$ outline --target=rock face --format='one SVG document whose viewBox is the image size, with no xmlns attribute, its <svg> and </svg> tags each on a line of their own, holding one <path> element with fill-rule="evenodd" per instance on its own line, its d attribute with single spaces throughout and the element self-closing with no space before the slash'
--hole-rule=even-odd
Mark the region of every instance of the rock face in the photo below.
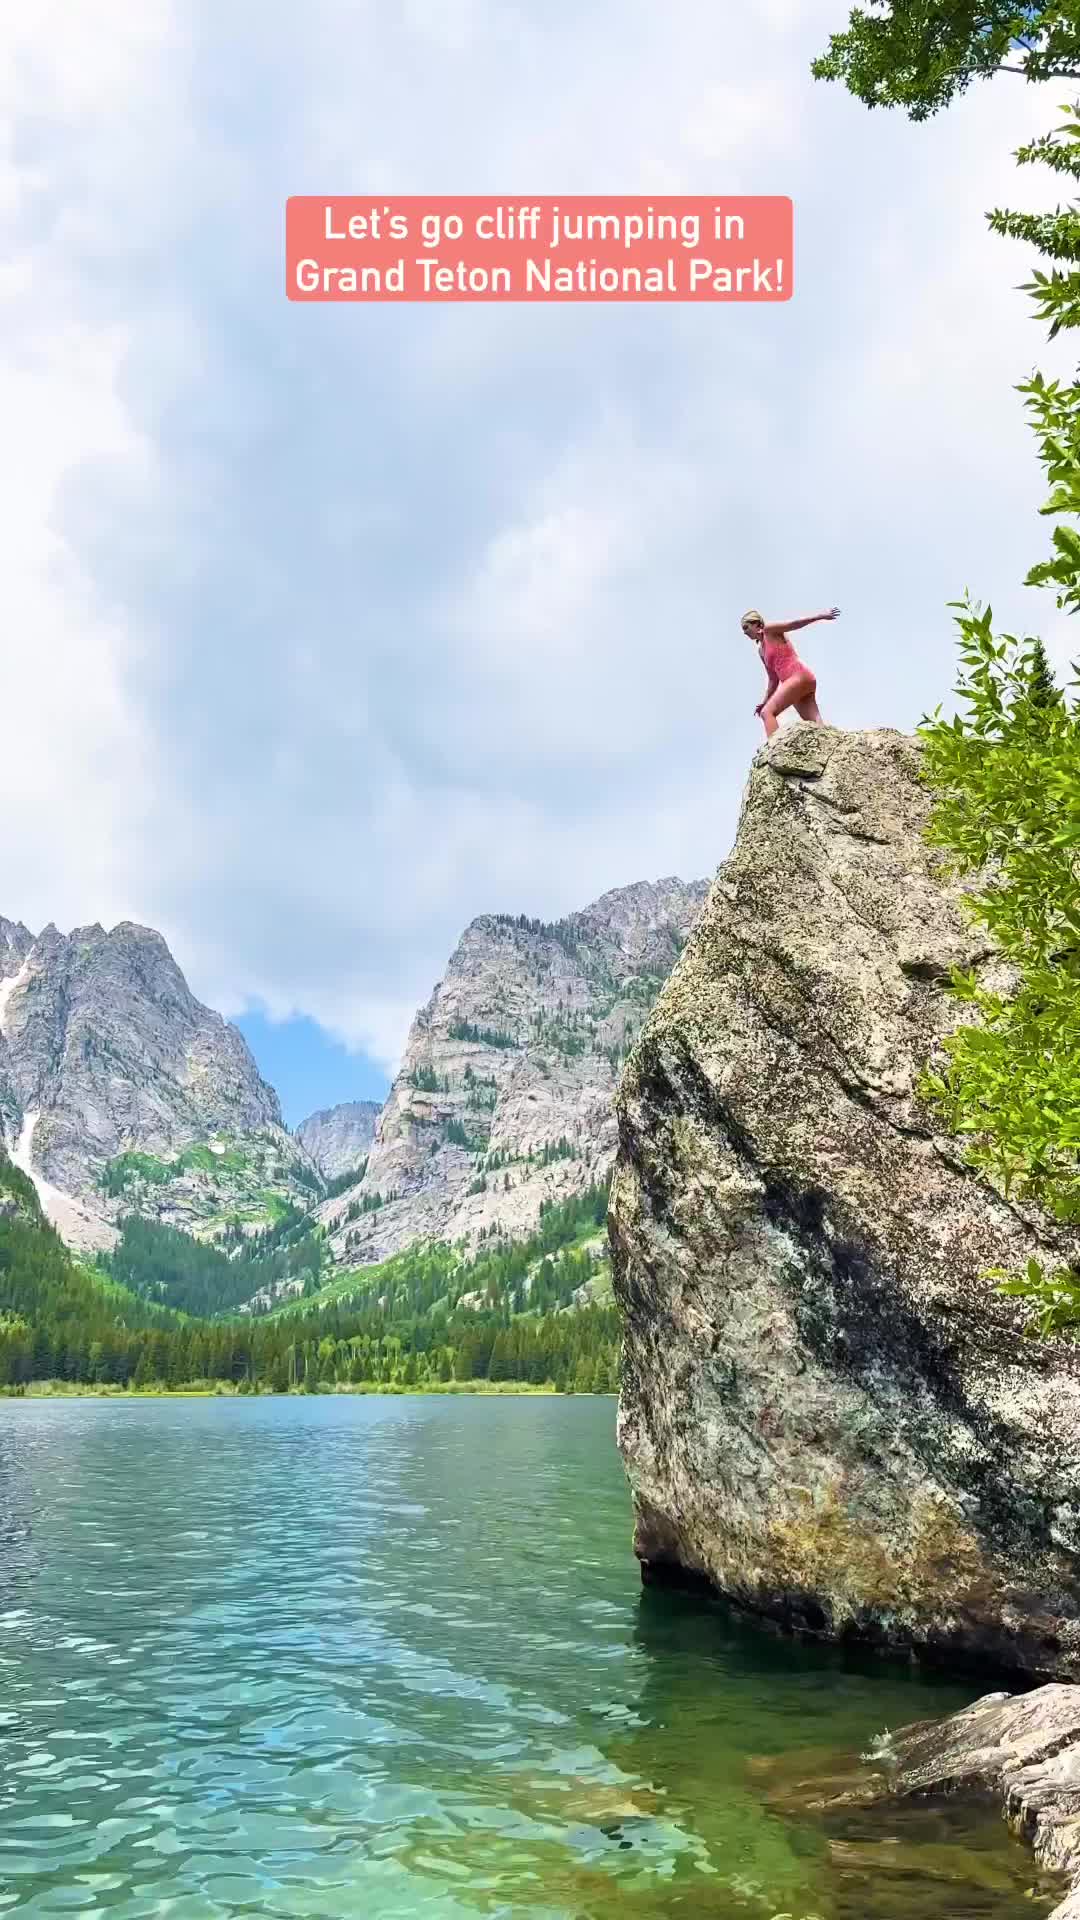
<svg viewBox="0 0 1080 1920">
<path fill-rule="evenodd" d="M 65 1237 L 78 1247 L 109 1244 L 114 1217 L 135 1207 L 179 1225 L 207 1224 L 228 1211 L 265 1222 L 268 1190 L 310 1199 L 320 1183 L 307 1155 L 284 1131 L 276 1093 L 261 1079 L 240 1032 L 195 1000 L 160 934 L 126 922 L 107 932 L 97 924 L 62 936 L 52 925 L 35 939 L 23 926 L 0 920 L 0 1121 L 14 1162 L 33 1177 L 47 1214 Z"/>
<path fill-rule="evenodd" d="M 1049 1920 L 1080 1920 L 1080 1686 L 1046 1685 L 1019 1697 L 996 1692 L 944 1721 L 918 1723 L 886 1735 L 850 1782 L 836 1782 L 803 1796 L 803 1804 L 823 1808 L 904 1798 L 989 1793 L 1002 1800 L 1005 1816 L 1014 1832 L 1031 1845 L 1039 1867 L 1070 1879 L 1071 1891 Z"/>
<path fill-rule="evenodd" d="M 354 1264 L 378 1260 L 420 1238 L 475 1239 L 484 1232 L 520 1236 L 535 1225 L 542 1203 L 564 1199 L 607 1177 L 616 1145 L 612 1100 L 618 1071 L 702 904 L 707 886 L 670 879 L 621 888 L 557 924 L 487 915 L 471 923 L 449 963 L 445 977 L 413 1023 L 402 1064 L 381 1116 L 363 1180 L 320 1211 L 336 1258 Z"/>
<path fill-rule="evenodd" d="M 376 1124 L 381 1109 L 378 1102 L 356 1101 L 344 1103 L 313 1113 L 296 1128 L 296 1137 L 326 1178 L 334 1179 L 359 1166 L 366 1157 L 374 1137 Z"/>
<path fill-rule="evenodd" d="M 735 847 L 630 1060 L 618 1094 L 619 1150 L 609 1221 L 614 1288 L 627 1317 L 619 1437 L 635 1500 L 637 1551 L 647 1578 L 687 1569 L 741 1605 L 812 1633 L 965 1654 L 1044 1674 L 1080 1675 L 1080 1351 L 1067 1343 L 1025 1341 L 1015 1311 L 982 1276 L 986 1268 L 1077 1254 L 1050 1226 L 1027 1221 L 962 1164 L 954 1142 L 938 1137 L 915 1092 L 919 1071 L 959 1014 L 941 981 L 957 963 L 992 979 L 996 962 L 920 835 L 927 811 L 913 742 L 893 732 L 782 731 L 753 763 Z"/>
</svg>

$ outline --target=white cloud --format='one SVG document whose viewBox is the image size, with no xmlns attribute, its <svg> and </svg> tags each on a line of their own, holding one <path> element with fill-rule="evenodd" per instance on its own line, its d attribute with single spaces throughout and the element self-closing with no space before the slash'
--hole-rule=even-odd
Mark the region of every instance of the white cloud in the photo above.
<svg viewBox="0 0 1080 1920">
<path fill-rule="evenodd" d="M 0 697 L 6 721 L 0 798 L 6 823 L 2 875 L 5 893 L 31 921 L 118 915 L 136 902 L 145 850 L 138 843 L 138 820 L 152 776 L 148 734 L 135 690 L 151 626 L 102 583 L 68 518 L 71 485 L 93 472 L 103 493 L 151 495 L 158 481 L 158 450 L 123 397 L 123 375 L 140 315 L 124 313 L 123 299 L 101 299 L 95 282 L 98 265 L 131 245 L 122 223 L 152 190 L 167 125 L 165 74 L 176 76 L 170 7 L 152 1 L 72 9 L 47 1 L 6 21 L 0 49 L 0 217 L 6 270 L 0 292 L 0 416 L 4 423 L 0 476 L 0 535 L 6 636 L 0 670 Z M 148 165 L 139 152 L 152 117 L 158 133 Z"/>
<path fill-rule="evenodd" d="M 0 777 L 5 836 L 0 911 L 65 923 L 129 915 L 161 926 L 199 991 L 228 1010 L 307 1011 L 350 1042 L 391 1057 L 463 921 L 488 907 L 557 914 L 635 876 L 709 871 L 726 850 L 756 730 L 757 666 L 734 625 L 742 606 L 842 602 L 845 620 L 813 642 L 827 716 L 910 725 L 953 676 L 947 601 L 967 586 L 1030 624 L 1050 609 L 1018 586 L 1045 542 L 1034 453 L 1011 385 L 1046 354 L 1020 294 L 1024 258 L 984 230 L 994 200 L 1038 204 L 1042 183 L 1015 171 L 1010 150 L 1056 110 L 1029 89 L 982 88 L 923 129 L 812 83 L 807 68 L 846 8 L 781 0 L 735 23 L 710 1 L 410 0 L 399 9 L 317 0 L 302 10 L 61 0 L 19 15 L 0 49 L 0 412 L 6 423 L 0 498 L 8 633 L 0 690 L 9 724 Z M 297 309 L 281 295 L 281 212 L 287 192 L 789 191 L 796 201 L 796 298 L 783 308 Z"/>
</svg>

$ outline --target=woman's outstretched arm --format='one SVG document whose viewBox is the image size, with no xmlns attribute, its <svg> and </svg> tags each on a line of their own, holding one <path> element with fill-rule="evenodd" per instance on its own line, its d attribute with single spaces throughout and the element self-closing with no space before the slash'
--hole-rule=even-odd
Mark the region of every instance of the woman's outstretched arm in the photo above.
<svg viewBox="0 0 1080 1920">
<path fill-rule="evenodd" d="M 765 623 L 765 632 L 781 634 L 804 628 L 814 623 L 833 620 L 838 617 L 840 610 L 837 606 L 820 612 L 783 621 L 770 621 Z"/>
</svg>

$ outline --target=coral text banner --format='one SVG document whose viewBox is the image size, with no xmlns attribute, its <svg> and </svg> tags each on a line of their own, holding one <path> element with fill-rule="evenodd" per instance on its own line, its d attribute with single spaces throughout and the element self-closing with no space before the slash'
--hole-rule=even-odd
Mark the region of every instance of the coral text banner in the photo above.
<svg viewBox="0 0 1080 1920">
<path fill-rule="evenodd" d="M 403 198 L 295 196 L 288 200 L 286 214 L 286 288 L 289 299 L 308 302 L 455 301 L 686 301 L 783 302 L 793 291 L 793 205 L 784 196 L 693 197 Z"/>
</svg>

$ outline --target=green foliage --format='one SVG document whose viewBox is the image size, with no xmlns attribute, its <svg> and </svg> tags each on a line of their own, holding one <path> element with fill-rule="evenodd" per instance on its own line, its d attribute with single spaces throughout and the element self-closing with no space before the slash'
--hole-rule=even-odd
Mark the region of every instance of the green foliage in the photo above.
<svg viewBox="0 0 1080 1920">
<path fill-rule="evenodd" d="M 199 1142 L 184 1148 L 174 1159 L 167 1161 L 141 1151 L 128 1151 L 109 1161 L 103 1171 L 100 1183 L 104 1191 L 114 1197 L 119 1197 L 140 1184 L 153 1186 L 166 1184 L 192 1172 L 199 1172 L 214 1176 L 243 1173 L 250 1164 L 249 1157 L 240 1149 L 228 1148 L 217 1154 L 206 1143 Z"/>
<path fill-rule="evenodd" d="M 622 996 L 647 1010 L 655 1004 L 666 979 L 666 974 L 645 973 L 628 977 L 622 984 Z"/>
<path fill-rule="evenodd" d="M 558 1161 L 577 1157 L 577 1149 L 564 1134 L 556 1142 L 546 1143 L 533 1158 L 533 1163 L 543 1168 Z"/>
<path fill-rule="evenodd" d="M 112 1198 L 139 1197 L 140 1189 L 162 1187 L 193 1174 L 228 1188 L 246 1180 L 249 1200 L 255 1201 L 275 1220 L 287 1204 L 276 1184 L 256 1188 L 255 1180 L 272 1183 L 287 1176 L 273 1147 L 255 1155 L 242 1146 L 221 1144 L 217 1149 L 204 1142 L 193 1142 L 168 1161 L 143 1151 L 129 1150 L 108 1161 L 98 1180 L 102 1190 Z M 323 1193 L 323 1184 L 317 1173 L 296 1159 L 290 1163 L 287 1177 L 319 1198 Z"/>
<path fill-rule="evenodd" d="M 1050 213 L 1028 214 L 995 209 L 988 217 L 992 231 L 1031 244 L 1039 252 L 1058 263 L 1048 275 L 1037 270 L 1023 290 L 1031 294 L 1038 318 L 1048 323 L 1050 337 L 1080 323 L 1080 277 L 1076 264 L 1080 257 L 1080 210 L 1075 203 Z M 1064 119 L 1057 129 L 1020 148 L 1015 157 L 1020 165 L 1040 164 L 1073 181 L 1080 180 L 1080 106 L 1063 107 Z M 1065 476 L 1071 478 L 1071 466 Z"/>
<path fill-rule="evenodd" d="M 1073 1338 L 1080 1323 L 1080 1274 L 1069 1270 L 1062 1270 L 1048 1274 L 1037 1260 L 1030 1259 L 1021 1275 L 1010 1275 L 1001 1270 L 994 1270 L 987 1276 L 1000 1281 L 999 1289 L 1002 1293 L 1023 1298 L 1032 1311 L 1027 1331 L 1043 1336 L 1066 1334 Z"/>
<path fill-rule="evenodd" d="M 434 1093 L 438 1093 L 444 1091 L 444 1084 L 431 1066 L 423 1066 L 413 1070 L 409 1077 L 409 1084 L 418 1090 Z"/>
<path fill-rule="evenodd" d="M 101 1271 L 142 1299 L 155 1300 L 183 1313 L 209 1318 L 228 1313 L 243 1304 L 265 1287 L 278 1285 L 305 1271 L 318 1276 L 322 1260 L 322 1247 L 304 1216 L 292 1210 L 264 1234 L 247 1237 L 238 1228 L 226 1233 L 221 1246 L 198 1240 L 174 1227 L 133 1215 L 123 1220 L 120 1241 L 111 1254 L 98 1256 Z"/>
<path fill-rule="evenodd" d="M 600 1229 L 607 1208 L 602 1188 L 547 1210 L 530 1240 L 486 1249 L 470 1262 L 446 1245 L 416 1249 L 271 1314 L 228 1320 L 188 1319 L 140 1297 L 113 1277 L 122 1271 L 138 1288 L 187 1299 L 219 1297 L 239 1264 L 171 1229 L 132 1219 L 107 1270 L 83 1271 L 44 1221 L 22 1177 L 0 1153 L 0 1195 L 19 1211 L 0 1212 L 0 1389 L 17 1392 L 36 1381 L 146 1389 L 212 1381 L 240 1391 L 321 1392 L 368 1386 L 391 1390 L 493 1381 L 556 1386 L 568 1391 L 612 1391 L 618 1384 L 619 1324 L 613 1309 L 598 1305 L 565 1311 L 597 1270 L 596 1258 L 579 1242 Z M 289 1255 L 318 1258 L 314 1242 L 296 1237 L 304 1222 L 293 1222 L 288 1248 L 268 1234 L 250 1261 L 252 1270 Z M 292 1277 L 309 1288 L 315 1271 L 302 1266 Z"/>
<path fill-rule="evenodd" d="M 984 989 L 972 973 L 956 975 L 951 990 L 981 1021 L 960 1027 L 946 1045 L 947 1064 L 927 1077 L 926 1089 L 953 1130 L 967 1138 L 969 1159 L 999 1182 L 1005 1191 L 1049 1207 L 1063 1219 L 1080 1219 L 1080 885 L 1076 876 L 1080 839 L 1080 711 L 1075 700 L 1048 696 L 1046 659 L 1040 644 L 993 636 L 991 612 L 964 605 L 959 614 L 962 710 L 951 721 L 938 716 L 923 724 L 924 774 L 935 792 L 929 835 L 963 874 L 988 870 L 991 879 L 972 898 L 971 911 L 1015 973 L 1018 985 L 1009 995 Z"/>
<path fill-rule="evenodd" d="M 272 1226 L 280 1225 L 291 1217 L 293 1210 L 289 1202 L 276 1190 L 267 1188 L 262 1190 L 258 1197 L 263 1212 Z"/>
<path fill-rule="evenodd" d="M 1054 676 L 1042 640 L 1037 637 L 1029 641 L 1030 661 L 1028 695 L 1033 709 L 1057 707 L 1063 703 L 1063 694 Z"/>
<path fill-rule="evenodd" d="M 212 1176 L 228 1173 L 232 1174 L 244 1172 L 250 1164 L 249 1158 L 241 1149 L 229 1148 L 217 1153 L 205 1143 L 195 1143 L 182 1150 L 175 1163 L 176 1169 L 181 1174 L 194 1171 L 202 1172 Z"/>
<path fill-rule="evenodd" d="M 548 1047 L 567 1058 L 579 1056 L 591 1050 L 595 1027 L 578 1011 L 546 1016 L 541 1010 L 535 1017 L 535 1044 Z"/>
<path fill-rule="evenodd" d="M 956 1031 L 922 1084 L 924 1093 L 964 1141 L 969 1161 L 1011 1194 L 1033 1201 L 1069 1223 L 1080 1219 L 1080 724 L 1075 681 L 1067 696 L 1055 685 L 1042 641 L 993 635 L 991 613 L 966 600 L 958 608 L 961 710 L 949 721 L 937 713 L 922 725 L 924 774 L 935 793 L 929 835 L 962 874 L 983 874 L 970 909 L 1013 972 L 1008 992 L 987 989 L 974 971 L 953 976 L 950 991 L 976 1018 Z M 978 78 L 1006 69 L 1031 81 L 1080 76 L 1080 8 L 1075 0 L 1016 6 L 960 0 L 871 0 L 869 13 L 857 8 L 813 70 L 817 78 L 839 79 L 867 105 L 903 106 L 913 120 L 924 120 Z M 1075 613 L 1080 601 L 1080 383 L 1048 382 L 1037 372 L 1021 387 L 1051 486 L 1042 512 L 1054 521 L 1051 556 L 1030 569 L 1026 584 L 1051 588 L 1061 609 Z M 1080 324 L 1080 208 L 1076 204 L 1038 215 L 996 210 L 988 215 L 991 230 L 1034 246 L 1053 266 L 1035 271 L 1025 289 L 1051 337 Z M 1046 1272 L 1033 1260 L 1022 1275 L 994 1275 L 1005 1291 L 1028 1300 L 1036 1331 L 1080 1327 L 1080 1275 Z M 1080 107 L 1073 106 L 1055 131 L 1019 149 L 1019 165 L 1042 164 L 1069 181 L 1080 179 Z"/>
<path fill-rule="evenodd" d="M 964 1141 L 968 1160 L 1009 1193 L 1042 1206 L 1066 1223 L 1080 1221 L 1080 716 L 1076 680 L 1066 694 L 1055 685 L 1042 641 L 994 635 L 991 612 L 966 599 L 958 608 L 961 710 L 950 720 L 937 713 L 922 724 L 923 772 L 935 795 L 928 835 L 961 874 L 982 876 L 969 907 L 1012 974 L 1007 992 L 984 987 L 976 971 L 954 974 L 950 991 L 975 1018 L 955 1031 L 924 1080 L 923 1092 Z M 1074 0 L 1014 7 L 995 0 L 977 7 L 969 0 L 870 0 L 871 11 L 856 10 L 813 69 L 817 78 L 840 79 L 867 105 L 901 105 L 915 120 L 925 119 L 979 77 L 1007 69 L 1031 81 L 1080 76 L 1080 9 Z M 1051 588 L 1061 609 L 1073 613 L 1080 603 L 1080 385 L 1033 376 L 1021 387 L 1051 487 L 1041 512 L 1053 521 L 1051 556 L 1030 569 L 1026 584 Z M 1080 324 L 1080 209 L 1075 203 L 1045 215 L 996 210 L 988 216 L 992 231 L 1030 244 L 1052 264 L 1048 272 L 1036 270 L 1025 289 L 1051 337 Z M 1004 1290 L 1029 1302 L 1035 1331 L 1080 1328 L 1080 1274 L 1046 1272 L 1033 1259 L 1021 1275 L 995 1275 Z M 1056 130 L 1019 149 L 1019 165 L 1040 164 L 1066 180 L 1080 180 L 1080 107 L 1073 106 Z"/>
<path fill-rule="evenodd" d="M 605 1269 L 587 1243 L 601 1232 L 606 1216 L 607 1188 L 596 1187 L 563 1203 L 544 1205 L 536 1231 L 525 1240 L 487 1245 L 470 1261 L 441 1243 L 410 1249 L 375 1267 L 336 1277 L 316 1298 L 284 1305 L 271 1318 L 283 1328 L 331 1326 L 352 1344 L 349 1378 L 353 1384 L 402 1382 L 409 1354 L 415 1354 L 418 1384 L 438 1380 L 508 1380 L 610 1392 L 617 1383 L 619 1336 L 617 1315 L 609 1306 L 571 1308 L 577 1295 Z"/>
<path fill-rule="evenodd" d="M 30 1224 L 43 1224 L 44 1218 L 36 1188 L 30 1177 L 15 1165 L 0 1148 L 0 1218 L 19 1218 Z"/>
<path fill-rule="evenodd" d="M 1059 607 L 1073 614 L 1080 606 L 1080 535 L 1075 524 L 1080 512 L 1080 383 L 1047 380 L 1037 372 L 1020 387 L 1038 441 L 1040 457 L 1049 478 L 1050 492 L 1040 511 L 1054 522 L 1051 557 L 1030 569 L 1025 583 L 1053 589 Z M 994 211 L 989 217 L 993 230 L 1028 241 L 1057 263 L 1049 274 L 1036 271 L 1024 288 L 1032 298 L 1037 317 L 1048 325 L 1050 337 L 1080 325 L 1080 208 L 1074 205 L 1043 216 Z M 1073 180 L 1080 181 L 1080 107 L 1067 108 L 1060 128 L 1020 150 L 1017 157 L 1021 164 L 1042 163 Z"/>
<path fill-rule="evenodd" d="M 126 1356 L 143 1340 L 177 1330 L 177 1318 L 142 1302 L 119 1287 L 100 1285 L 92 1274 L 77 1265 L 23 1187 L 24 1177 L 0 1152 L 0 1192 L 18 1202 L 19 1212 L 0 1212 L 0 1386 L 21 1385 L 35 1379 L 93 1380 L 114 1378 L 113 1366 L 126 1364 Z"/>
<path fill-rule="evenodd" d="M 958 872 L 989 876 L 970 901 L 971 911 L 1012 969 L 1016 985 L 1007 994 L 982 987 L 973 971 L 954 975 L 950 991 L 978 1017 L 978 1024 L 962 1025 L 946 1044 L 944 1065 L 926 1074 L 923 1091 L 966 1144 L 967 1159 L 999 1183 L 1003 1191 L 1043 1206 L 1065 1222 L 1080 1221 L 1080 702 L 1056 689 L 1040 642 L 993 635 L 991 611 L 966 606 L 960 611 L 962 710 L 951 721 L 937 715 L 922 726 L 925 776 L 935 791 L 929 838 L 948 851 Z M 1032 1304 L 1036 1329 L 1049 1332 L 1080 1324 L 1080 1278 L 1065 1271 L 1047 1273 L 1033 1260 L 1023 1275 L 997 1277 L 1005 1290 Z"/>
<path fill-rule="evenodd" d="M 346 1170 L 325 1182 L 324 1199 L 332 1199 L 361 1181 L 366 1173 L 367 1167 L 366 1157 L 355 1168 Z"/>
<path fill-rule="evenodd" d="M 484 1044 L 499 1049 L 514 1049 L 518 1043 L 513 1035 L 505 1031 L 481 1027 L 463 1020 L 452 1024 L 449 1030 L 449 1035 L 452 1039 L 477 1044 Z"/>
<path fill-rule="evenodd" d="M 516 916 L 496 914 L 489 916 L 490 922 L 496 926 L 523 931 L 533 936 L 552 941 L 562 947 L 569 957 L 577 959 L 581 942 L 580 933 L 569 920 L 551 923 L 521 914 Z"/>
<path fill-rule="evenodd" d="M 139 1184 L 162 1185 L 175 1178 L 176 1168 L 145 1152 L 129 1151 L 115 1157 L 107 1163 L 100 1177 L 100 1187 L 109 1197 L 120 1198 L 131 1188 Z"/>
<path fill-rule="evenodd" d="M 1056 686 L 1042 641 L 994 635 L 991 614 L 966 602 L 960 609 L 961 710 L 950 722 L 937 715 L 923 725 L 924 770 L 935 794 L 929 834 L 961 873 L 986 875 L 970 908 L 1014 973 L 1009 992 L 989 991 L 971 973 L 954 976 L 951 992 L 978 1017 L 949 1039 L 944 1066 L 927 1074 L 924 1091 L 966 1144 L 968 1158 L 1009 1193 L 1034 1202 L 1069 1224 L 1080 1220 L 1080 705 L 1076 680 L 1066 692 Z M 1037 372 L 1022 388 L 1052 489 L 1042 511 L 1054 521 L 1052 556 L 1029 571 L 1028 584 L 1050 587 L 1060 608 L 1074 613 L 1080 602 L 1080 385 L 1046 381 Z M 1052 334 L 1080 323 L 1080 223 L 1074 209 L 1049 217 L 992 214 L 994 229 L 1032 242 L 1067 267 L 1034 276 L 1027 289 Z M 1034 1260 L 1021 1275 L 995 1275 L 1004 1290 L 1029 1302 L 1034 1330 L 1053 1332 L 1080 1326 L 1080 1277 L 1068 1271 L 1048 1273 Z M 1059 131 L 1021 151 L 1021 163 L 1038 160 L 1080 179 L 1080 115 L 1072 111 Z"/>
<path fill-rule="evenodd" d="M 1080 538 L 1070 520 L 1080 514 L 1080 385 L 1046 381 L 1037 373 L 1021 387 L 1039 440 L 1041 457 L 1051 480 L 1051 492 L 1040 512 L 1063 522 L 1053 529 L 1053 556 L 1029 569 L 1025 584 L 1052 588 L 1059 607 L 1073 614 L 1080 606 Z"/>
<path fill-rule="evenodd" d="M 362 1216 L 379 1210 L 395 1197 L 392 1193 L 385 1196 L 378 1190 L 365 1194 L 349 1205 L 345 1216 L 346 1222 L 353 1222 Z"/>
<path fill-rule="evenodd" d="M 840 81 L 867 106 L 900 106 L 916 121 L 929 117 L 967 88 L 973 80 L 1003 71 L 1024 76 L 1029 81 L 1080 77 L 1080 25 L 1075 0 L 1044 0 L 1022 7 L 1007 0 L 870 0 L 870 10 L 853 9 L 846 31 L 831 36 L 828 52 L 812 64 L 815 77 Z"/>
</svg>

